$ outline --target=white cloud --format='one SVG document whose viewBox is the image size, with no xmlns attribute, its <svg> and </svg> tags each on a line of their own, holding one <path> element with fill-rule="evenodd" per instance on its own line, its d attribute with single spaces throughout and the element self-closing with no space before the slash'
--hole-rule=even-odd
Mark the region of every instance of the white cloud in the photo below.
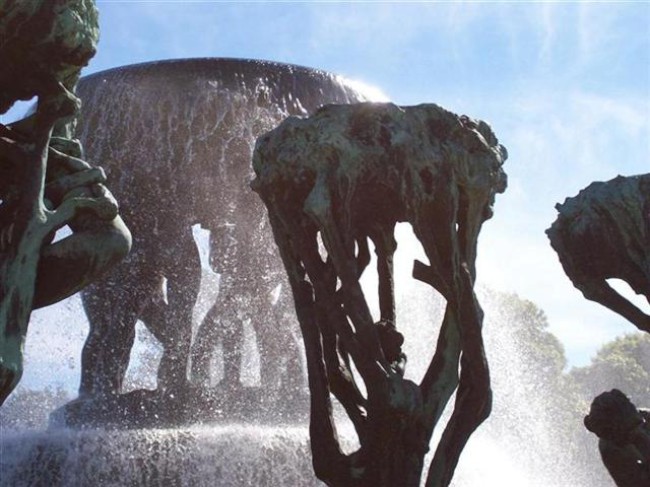
<svg viewBox="0 0 650 487">
<path fill-rule="evenodd" d="M 610 44 L 612 39 L 613 33 L 619 31 L 614 27 L 617 17 L 612 10 L 612 5 L 602 6 L 604 5 L 585 2 L 580 2 L 578 9 L 577 27 L 578 31 L 578 51 L 580 55 L 580 61 L 583 63 L 588 63 Z"/>
</svg>

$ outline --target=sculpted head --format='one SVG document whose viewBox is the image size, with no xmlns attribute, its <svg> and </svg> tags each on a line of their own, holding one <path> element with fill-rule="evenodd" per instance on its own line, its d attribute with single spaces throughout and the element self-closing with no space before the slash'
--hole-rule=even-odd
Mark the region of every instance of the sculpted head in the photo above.
<svg viewBox="0 0 650 487">
<path fill-rule="evenodd" d="M 95 53 L 99 36 L 98 15 L 93 0 L 34 0 L 19 2 L 8 0 L 0 0 L 0 10 L 3 14 L 0 18 L 0 32 L 3 40 L 0 49 L 0 113 L 4 113 L 11 108 L 16 101 L 27 100 L 47 94 L 55 94 L 76 100 L 72 92 L 78 80 L 81 69 L 85 66 Z"/>
</svg>

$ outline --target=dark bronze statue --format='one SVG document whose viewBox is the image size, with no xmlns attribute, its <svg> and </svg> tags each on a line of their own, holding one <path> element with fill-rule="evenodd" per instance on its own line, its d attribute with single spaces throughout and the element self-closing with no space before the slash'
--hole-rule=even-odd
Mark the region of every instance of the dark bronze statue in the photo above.
<svg viewBox="0 0 650 487">
<path fill-rule="evenodd" d="M 304 388 L 306 374 L 300 356 L 300 337 L 280 259 L 272 240 L 263 205 L 248 186 L 252 175 L 251 157 L 256 137 L 267 131 L 289 115 L 307 115 L 326 102 L 351 103 L 365 98 L 336 76 L 311 69 L 268 62 L 228 59 L 190 59 L 158 62 L 113 69 L 82 78 L 78 89 L 83 105 L 77 131 L 88 155 L 105 168 L 109 183 L 121 205 L 121 214 L 133 233 L 133 249 L 123 264 L 81 293 L 91 329 L 83 351 L 80 397 L 99 401 L 125 393 L 123 384 L 135 335 L 135 323 L 139 318 L 162 344 L 164 352 L 158 373 L 158 390 L 166 405 L 193 403 L 182 398 L 184 393 L 204 390 L 211 383 L 210 364 L 217 345 L 221 341 L 224 374 L 219 389 L 225 394 L 241 387 L 243 324 L 249 322 L 254 332 L 260 361 L 261 386 L 271 408 L 283 401 L 291 402 L 295 390 Z M 197 224 L 210 232 L 210 265 L 221 278 L 216 302 L 202 323 L 193 325 L 193 313 L 201 278 L 199 255 L 190 227 Z"/>
<path fill-rule="evenodd" d="M 288 275 L 305 344 L 311 397 L 310 437 L 315 474 L 329 486 L 418 486 L 433 430 L 454 390 L 457 402 L 429 468 L 426 486 L 449 486 L 461 451 L 472 433 L 491 412 L 491 389 L 481 330 L 483 314 L 473 290 L 478 233 L 484 221 L 491 217 L 495 195 L 506 190 L 506 176 L 501 168 L 507 153 L 487 124 L 455 115 L 435 105 L 400 107 L 390 104 L 327 105 L 308 119 L 290 118 L 258 140 L 253 160 L 256 177 L 252 185 L 266 205 L 276 241 Z M 419 385 L 404 377 L 406 358 L 401 348 L 404 340 L 395 307 L 393 274 L 394 230 L 396 223 L 409 221 L 429 260 L 429 265 L 416 261 L 412 276 L 436 289 L 448 302 L 436 350 L 424 379 Z M 356 430 L 361 448 L 350 454 L 341 453 L 329 393 L 340 402 Z M 370 262 L 369 239 L 376 249 L 380 316 L 372 316 L 358 278 Z M 361 379 L 367 392 L 361 392 Z"/>
<path fill-rule="evenodd" d="M 594 182 L 573 197 L 556 206 L 559 214 L 556 220 L 547 231 L 551 244 L 556 251 L 566 274 L 587 299 L 597 302 L 624 317 L 642 331 L 650 332 L 650 317 L 611 287 L 606 280 L 612 278 L 622 279 L 638 294 L 642 295 L 650 302 L 650 174 L 629 177 L 619 176 L 607 182 Z"/>
<path fill-rule="evenodd" d="M 10 126 L 0 126 L 0 405 L 20 381 L 23 368 L 22 350 L 32 309 L 56 302 L 76 292 L 124 257 L 130 248 L 130 234 L 119 217 L 117 203 L 103 184 L 105 177 L 101 169 L 92 167 L 83 160 L 79 143 L 69 137 L 68 125 L 77 115 L 80 101 L 73 93 L 80 71 L 94 54 L 98 35 L 97 13 L 93 1 L 71 0 L 41 1 L 28 2 L 0 1 L 0 38 L 0 113 L 6 112 L 16 101 L 37 98 L 35 115 Z M 67 224 L 72 231 L 71 236 L 53 241 L 56 231 Z"/>
<path fill-rule="evenodd" d="M 592 403 L 590 411 L 584 421 L 586 428 L 599 437 L 599 448 L 603 462 L 618 487 L 645 487 L 650 485 L 650 426 L 648 422 L 650 418 L 650 412 L 638 409 L 621 391 L 614 389 L 596 397 Z"/>
<path fill-rule="evenodd" d="M 597 302 L 624 317 L 640 330 L 650 333 L 650 317 L 609 285 L 606 279 L 615 278 L 623 280 L 638 294 L 644 296 L 650 303 L 650 174 L 629 177 L 619 176 L 607 182 L 595 182 L 556 207 L 559 213 L 557 219 L 547 231 L 551 244 L 556 251 L 566 274 L 587 299 Z M 622 392 L 613 390 L 594 398 L 590 413 L 585 419 L 585 426 L 600 437 L 599 447 L 602 459 L 618 486 L 637 487 L 650 485 L 650 431 L 647 425 L 647 413 L 638 411 Z"/>
</svg>

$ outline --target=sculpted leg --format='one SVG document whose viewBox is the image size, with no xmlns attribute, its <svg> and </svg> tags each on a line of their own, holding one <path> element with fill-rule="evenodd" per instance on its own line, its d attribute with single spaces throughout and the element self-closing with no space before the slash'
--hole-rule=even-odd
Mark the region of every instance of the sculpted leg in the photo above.
<svg viewBox="0 0 650 487">
<path fill-rule="evenodd" d="M 49 305 L 73 294 L 122 260 L 126 255 L 130 247 L 130 233 L 121 219 L 117 218 L 114 221 L 94 228 L 88 227 L 80 231 L 76 231 L 68 237 L 44 248 L 38 265 L 37 278 L 35 287 L 34 309 Z M 112 249 L 108 252 L 103 252 L 108 248 Z"/>
<path fill-rule="evenodd" d="M 188 380 L 187 376 L 192 336 L 192 315 L 195 303 L 200 289 L 201 271 L 199 254 L 192 233 L 191 228 L 188 224 L 184 229 L 184 233 L 176 237 L 175 253 L 171 255 L 165 255 L 163 259 L 163 271 L 167 280 L 167 305 L 163 306 L 165 310 L 164 318 L 156 322 L 150 321 L 146 323 L 154 335 L 161 343 L 164 349 L 158 372 L 158 388 L 164 390 L 181 389 L 186 387 Z"/>
<path fill-rule="evenodd" d="M 236 305 L 231 301 L 235 298 L 225 298 L 230 301 L 226 311 L 220 319 L 218 325 L 222 330 L 223 366 L 224 371 L 223 382 L 226 386 L 239 387 L 241 384 L 241 366 L 243 335 L 243 326 L 242 321 L 237 312 Z"/>
<path fill-rule="evenodd" d="M 580 290 L 587 299 L 597 302 L 622 316 L 632 323 L 640 330 L 650 333 L 650 317 L 617 292 L 603 279 L 592 279 L 585 283 L 574 281 L 574 285 Z"/>
<path fill-rule="evenodd" d="M 297 329 L 295 334 L 292 326 L 296 318 L 287 312 L 287 300 L 291 296 L 285 296 L 287 292 L 282 292 L 278 302 L 272 305 L 266 302 L 262 305 L 267 312 L 253 320 L 260 356 L 260 362 L 261 384 L 264 390 L 279 392 L 285 396 L 288 401 L 292 400 L 293 394 L 299 392 L 305 384 L 303 373 L 304 368 L 300 360 L 301 352 L 299 345 L 300 338 Z"/>
<path fill-rule="evenodd" d="M 200 385 L 208 384 L 210 379 L 210 365 L 212 354 L 222 335 L 222 331 L 219 325 L 219 317 L 221 314 L 221 300 L 217 299 L 209 310 L 204 319 L 198 328 L 195 340 L 192 346 L 191 357 L 191 372 L 190 376 L 192 381 Z"/>
<path fill-rule="evenodd" d="M 215 302 L 208 312 L 197 332 L 192 352 L 192 377 L 194 381 L 205 382 L 209 381 L 211 356 L 220 339 L 222 344 L 222 351 L 224 375 L 223 379 L 224 383 L 238 387 L 240 383 L 241 353 L 243 336 L 242 323 L 243 306 L 239 301 L 240 294 L 236 284 L 242 277 L 233 274 L 237 272 L 235 261 L 235 254 L 237 247 L 237 243 L 233 235 L 234 226 L 226 224 L 211 229 L 210 238 L 210 265 L 214 271 L 220 274 L 219 292 Z M 246 288 L 241 292 L 249 292 Z"/>
<path fill-rule="evenodd" d="M 82 352 L 80 396 L 101 397 L 116 395 L 122 392 L 122 387 L 135 337 L 135 325 L 143 303 L 147 301 L 157 283 L 154 275 L 138 271 L 138 267 L 129 267 L 121 266 L 108 277 L 114 285 L 92 285 L 82 293 L 83 304 L 90 324 L 90 330 Z"/>
</svg>

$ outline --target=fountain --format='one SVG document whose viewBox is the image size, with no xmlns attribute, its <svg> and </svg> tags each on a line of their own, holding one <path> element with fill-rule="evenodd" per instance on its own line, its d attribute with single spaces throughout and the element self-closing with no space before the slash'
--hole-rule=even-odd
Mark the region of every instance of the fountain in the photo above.
<svg viewBox="0 0 650 487">
<path fill-rule="evenodd" d="M 213 485 L 308 486 L 322 485 L 313 475 L 306 419 L 293 424 L 222 422 L 163 428 L 132 428 L 128 429 L 98 428 L 75 429 L 38 425 L 31 429 L 10 430 L 6 424 L 0 436 L 0 487 L 39 485 L 45 479 L 54 481 L 48 485 L 87 486 L 95 478 L 107 479 L 106 485 L 160 486 L 158 479 L 170 479 L 170 485 L 206 487 Z M 595 465 L 577 462 L 560 431 L 562 427 L 556 411 L 549 408 L 544 386 L 532 372 L 536 366 L 514 333 L 524 318 L 492 293 L 479 289 L 479 299 L 485 309 L 484 332 L 494 394 L 493 414 L 472 437 L 464 450 L 451 485 L 457 487 L 503 487 L 608 487 L 606 472 L 598 472 Z M 409 359 L 405 377 L 420 381 L 428 366 L 427 345 L 436 337 L 444 311 L 444 299 L 431 295 L 424 285 L 413 280 L 410 275 L 412 258 L 422 258 L 420 249 L 411 245 L 412 239 L 408 227 L 397 225 L 398 252 L 395 257 L 395 271 L 397 311 L 406 323 L 430 322 L 430 326 L 406 327 L 404 350 Z M 59 308 L 63 321 L 70 321 L 76 329 L 86 326 L 83 312 L 77 305 Z M 353 429 L 344 424 L 339 430 L 345 452 L 355 449 Z M 597 446 L 586 434 L 581 444 L 572 445 L 593 457 Z M 369 267 L 362 285 L 373 290 L 376 283 Z M 62 356 L 58 367 L 48 370 L 56 377 L 69 366 Z M 580 415 L 570 419 L 580 428 Z M 30 367 L 30 356 L 27 352 L 25 366 Z M 377 312 L 378 306 L 371 303 L 372 312 Z M 71 336 L 80 348 L 82 342 Z"/>
<path fill-rule="evenodd" d="M 189 60 L 148 64 L 100 73 L 82 80 L 78 91 L 85 104 L 78 129 L 90 160 L 106 165 L 108 186 L 118 195 L 124 217 L 134 231 L 134 250 L 126 264 L 83 293 L 92 331 L 82 359 L 81 398 L 59 411 L 46 431 L 9 431 L 0 423 L 0 486 L 44 485 L 318 485 L 312 473 L 307 432 L 293 408 L 299 403 L 305 380 L 296 338 L 297 325 L 286 304 L 287 295 L 262 208 L 247 187 L 251 172 L 248 162 L 254 140 L 288 115 L 308 115 L 324 102 L 347 103 L 364 99 L 348 85 L 327 73 L 273 63 L 227 60 Z M 495 415 L 470 441 L 467 454 L 461 458 L 453 485 L 551 485 L 592 486 L 598 483 L 562 467 L 547 417 L 530 409 L 529 403 L 542 410 L 540 399 L 520 388 L 525 379 L 519 366 L 525 362 L 503 323 L 514 318 L 488 302 L 485 321 L 487 352 L 494 361 Z M 443 321 L 443 299 L 422 296 L 418 287 L 398 287 L 402 295 L 395 305 L 405 324 L 431 320 L 429 327 L 405 327 L 404 351 L 411 359 L 404 379 L 418 381 L 424 376 L 430 357 L 421 347 L 440 331 L 433 323 Z M 137 318 L 143 321 L 165 347 L 156 390 L 122 394 Z M 208 253 L 219 275 L 217 303 L 208 302 L 207 321 L 191 313 L 201 282 L 200 253 Z M 252 361 L 241 348 L 256 351 L 261 365 L 253 391 L 243 381 Z M 396 283 L 406 282 L 414 255 L 395 255 Z M 341 449 L 345 454 L 358 448 L 351 424 L 341 428 Z M 198 248 L 192 236 L 198 224 L 211 232 L 208 244 Z M 265 412 L 283 408 L 281 399 L 286 399 L 289 414 L 270 417 Z M 252 269 L 252 278 L 237 283 L 243 265 Z M 513 432 L 520 419 L 525 418 L 524 441 Z M 213 349 L 220 340 L 221 364 L 216 364 Z M 70 319 L 81 327 L 81 313 L 70 313 Z M 368 303 L 372 313 L 379 313 L 380 303 Z M 253 253 L 242 242 L 258 245 Z M 241 416 L 223 413 L 228 406 Z M 505 396 L 516 399 L 505 407 Z M 398 235 L 401 248 L 409 244 Z M 284 323 L 270 331 L 265 326 Z M 198 419 L 202 424 L 186 424 Z"/>
<path fill-rule="evenodd" d="M 105 71 L 82 79 L 77 89 L 84 106 L 77 129 L 89 158 L 103 165 L 126 222 L 133 232 L 133 249 L 125 261 L 104 278 L 83 290 L 82 297 L 91 327 L 83 352 L 80 397 L 57 416 L 67 424 L 112 423 L 157 424 L 236 414 L 242 418 L 299 413 L 299 403 L 305 401 L 305 375 L 299 336 L 289 304 L 288 293 L 263 209 L 248 187 L 252 174 L 250 160 L 255 139 L 290 115 L 306 116 L 324 103 L 347 103 L 369 99 L 342 79 L 318 70 L 263 61 L 227 59 L 188 59 L 143 64 Z M 143 322 L 164 348 L 159 368 L 157 392 L 135 391 L 121 395 L 138 318 Z M 199 253 L 191 228 L 198 225 L 209 233 L 208 253 L 212 271 L 219 274 L 218 296 L 201 323 L 192 327 L 192 316 L 202 280 Z M 242 380 L 242 352 L 246 347 L 259 353 L 259 387 L 244 387 Z M 243 331 L 247 325 L 253 328 L 253 345 L 244 343 Z M 221 374 L 211 373 L 216 358 Z"/>
<path fill-rule="evenodd" d="M 610 286 L 607 280 L 617 278 L 626 282 L 635 293 L 642 296 L 650 303 L 650 232 L 650 173 L 628 177 L 619 176 L 607 182 L 594 182 L 582 190 L 575 196 L 556 206 L 558 217 L 547 231 L 551 244 L 558 254 L 566 274 L 585 298 L 596 302 L 619 314 L 642 331 L 650 334 L 650 316 Z M 638 410 L 621 391 L 616 389 L 599 395 L 592 402 L 589 414 L 584 419 L 585 427 L 598 436 L 601 458 L 618 486 L 641 486 L 650 484 L 650 416 L 647 411 Z"/>
<path fill-rule="evenodd" d="M 482 333 L 483 313 L 474 291 L 477 240 L 483 222 L 491 217 L 496 194 L 505 191 L 507 179 L 502 166 L 508 154 L 486 123 L 453 114 L 432 103 L 403 108 L 392 104 L 362 103 L 351 105 L 328 105 L 306 120 L 292 117 L 258 140 L 253 161 L 256 177 L 251 185 L 264 201 L 290 282 L 307 355 L 311 401 L 310 437 L 315 474 L 328 485 L 419 486 L 433 432 L 455 391 L 455 403 L 428 470 L 426 485 L 449 486 L 462 450 L 477 427 L 491 414 L 492 392 Z M 418 383 L 404 377 L 407 355 L 401 350 L 405 340 L 403 318 L 396 313 L 394 272 L 395 228 L 398 222 L 409 222 L 426 255 L 425 262 L 413 260 L 413 278 L 427 284 L 447 300 L 439 338 L 429 343 L 434 352 L 424 377 Z M 341 403 L 357 434 L 360 448 L 347 455 L 342 452 L 332 411 L 331 394 Z M 369 242 L 375 246 L 380 314 L 372 314 L 359 280 L 370 262 Z"/>
</svg>

